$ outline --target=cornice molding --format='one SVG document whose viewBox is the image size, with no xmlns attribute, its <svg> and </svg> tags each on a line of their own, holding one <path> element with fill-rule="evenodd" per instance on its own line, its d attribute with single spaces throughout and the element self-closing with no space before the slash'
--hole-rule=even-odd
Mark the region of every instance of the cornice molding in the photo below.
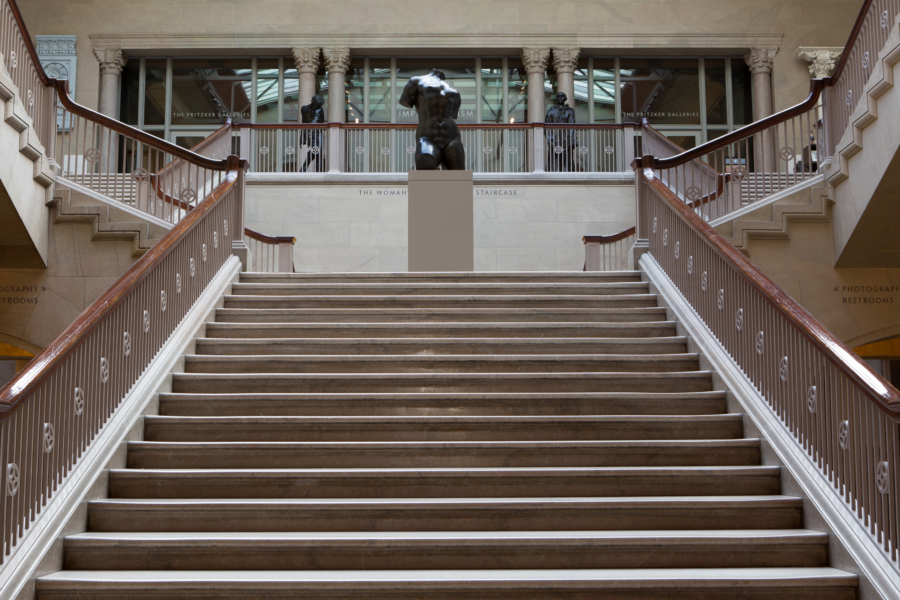
<svg viewBox="0 0 900 600">
<path fill-rule="evenodd" d="M 96 46 L 119 47 L 132 51 L 164 50 L 169 51 L 248 49 L 283 49 L 287 51 L 295 47 L 400 48 L 503 48 L 568 47 L 586 49 L 718 49 L 744 53 L 752 47 L 781 47 L 783 37 L 782 33 L 699 33 L 687 34 L 665 33 L 510 33 L 506 34 L 488 33 L 463 34 L 445 33 L 423 33 L 293 34 L 262 33 L 252 34 L 184 34 L 159 32 L 151 34 L 144 33 L 121 35 L 97 34 L 89 36 Z"/>
</svg>

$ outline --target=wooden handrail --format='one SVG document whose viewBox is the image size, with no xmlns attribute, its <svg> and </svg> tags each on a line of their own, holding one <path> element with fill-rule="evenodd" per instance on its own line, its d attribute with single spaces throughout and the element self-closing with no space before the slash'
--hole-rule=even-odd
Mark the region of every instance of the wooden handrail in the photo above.
<svg viewBox="0 0 900 600">
<path fill-rule="evenodd" d="M 51 87 L 51 80 L 43 68 L 43 66 L 38 57 L 37 52 L 23 18 L 15 0 L 8 0 L 14 18 L 22 34 L 25 45 L 31 58 L 41 82 L 47 87 Z"/>
<path fill-rule="evenodd" d="M 300 123 L 266 124 L 236 123 L 233 128 L 237 129 L 264 130 L 325 129 L 331 127 L 338 127 L 344 129 L 415 129 L 419 126 L 415 123 Z M 521 129 L 525 130 L 540 127 L 554 129 L 588 129 L 611 130 L 622 130 L 630 128 L 640 128 L 640 123 L 628 123 L 616 124 L 589 124 L 585 123 L 563 124 L 539 123 L 458 123 L 457 128 L 462 129 Z"/>
<path fill-rule="evenodd" d="M 293 246 L 296 242 L 296 238 L 289 236 L 271 236 L 246 228 L 245 227 L 244 234 L 252 239 L 265 243 L 277 245 L 284 243 L 289 243 Z"/>
<path fill-rule="evenodd" d="M 653 169 L 647 168 L 642 171 L 648 185 L 702 237 L 706 238 L 713 247 L 763 298 L 770 305 L 792 324 L 806 338 L 817 348 L 830 363 L 858 386 L 863 393 L 874 401 L 877 407 L 894 420 L 900 420 L 900 392 L 889 385 L 885 386 L 882 379 L 860 358 L 853 351 L 837 338 L 813 316 L 759 269 L 745 256 L 727 241 L 656 177 Z"/>
<path fill-rule="evenodd" d="M 810 81 L 810 92 L 808 98 L 799 104 L 746 126 L 675 156 L 664 159 L 657 159 L 650 157 L 652 167 L 656 169 L 665 169 L 680 166 L 692 160 L 699 159 L 708 154 L 760 133 L 772 126 L 776 125 L 807 112 L 815 106 L 824 88 L 828 85 L 829 80 L 818 79 Z"/>
<path fill-rule="evenodd" d="M 874 0 L 864 0 L 863 4 L 853 28 L 848 38 L 848 40 L 831 76 L 825 80 L 828 86 L 834 85 L 839 79 L 849 59 L 849 55 L 856 41 L 859 36 L 872 4 Z"/>
<path fill-rule="evenodd" d="M 593 235 L 587 235 L 582 237 L 583 243 L 594 243 L 607 244 L 616 242 L 636 234 L 636 228 L 634 226 L 616 234 L 607 236 Z"/>
<path fill-rule="evenodd" d="M 228 173 L 225 180 L 199 205 L 179 222 L 143 256 L 136 261 L 111 287 L 96 300 L 48 346 L 26 365 L 15 378 L 0 390 L 0 421 L 6 419 L 23 401 L 70 353 L 76 349 L 113 309 L 124 301 L 128 296 L 174 248 L 177 241 L 196 226 L 200 219 L 234 188 L 238 179 L 238 169 L 245 168 L 245 162 L 231 155 L 228 160 Z"/>
</svg>

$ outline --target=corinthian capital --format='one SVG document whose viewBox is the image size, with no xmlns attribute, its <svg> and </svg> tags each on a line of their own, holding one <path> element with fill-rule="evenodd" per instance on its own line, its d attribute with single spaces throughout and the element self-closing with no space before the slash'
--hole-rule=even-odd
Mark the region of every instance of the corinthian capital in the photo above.
<svg viewBox="0 0 900 600">
<path fill-rule="evenodd" d="M 296 67 L 299 73 L 317 73 L 319 66 L 319 57 L 320 49 L 317 47 L 313 48 L 293 47 L 292 50 L 294 57 Z"/>
<path fill-rule="evenodd" d="M 572 73 L 576 70 L 581 48 L 557 48 L 553 47 L 553 61 L 554 69 L 557 74 L 562 73 Z"/>
<path fill-rule="evenodd" d="M 817 79 L 830 77 L 833 73 L 836 66 L 836 62 L 839 58 L 843 51 L 843 48 L 818 48 L 800 47 L 797 52 L 797 56 L 812 63 L 808 68 L 812 76 Z"/>
<path fill-rule="evenodd" d="M 96 57 L 100 63 L 101 74 L 112 74 L 119 75 L 127 62 L 127 58 L 122 53 L 121 49 L 109 48 L 93 48 Z"/>
<path fill-rule="evenodd" d="M 541 73 L 545 72 L 549 62 L 550 52 L 550 48 L 526 48 L 522 50 L 522 58 L 525 69 L 527 73 Z"/>
<path fill-rule="evenodd" d="M 778 48 L 752 48 L 749 54 L 744 56 L 745 62 L 750 68 L 752 74 L 757 74 L 761 73 L 770 74 L 772 71 L 774 59 L 778 52 Z"/>
<path fill-rule="evenodd" d="M 322 48 L 326 70 L 329 72 L 337 72 L 346 73 L 349 67 L 351 56 L 351 52 L 349 48 L 333 47 Z"/>
</svg>

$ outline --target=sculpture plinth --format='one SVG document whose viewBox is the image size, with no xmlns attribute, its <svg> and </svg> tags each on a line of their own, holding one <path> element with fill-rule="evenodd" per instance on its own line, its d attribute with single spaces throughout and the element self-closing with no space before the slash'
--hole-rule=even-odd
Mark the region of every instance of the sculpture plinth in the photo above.
<svg viewBox="0 0 900 600">
<path fill-rule="evenodd" d="M 447 170 L 409 171 L 408 198 L 408 271 L 413 272 L 441 271 L 474 272 L 474 252 L 473 171 Z"/>
</svg>

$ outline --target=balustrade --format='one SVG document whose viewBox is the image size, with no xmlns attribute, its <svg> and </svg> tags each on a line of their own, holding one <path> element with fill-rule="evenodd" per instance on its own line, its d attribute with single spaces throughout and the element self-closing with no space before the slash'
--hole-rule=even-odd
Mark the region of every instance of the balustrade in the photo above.
<svg viewBox="0 0 900 600">
<path fill-rule="evenodd" d="M 585 246 L 585 258 L 584 271 L 624 271 L 629 270 L 629 256 L 631 249 L 635 242 L 636 228 L 632 227 L 617 234 L 606 236 L 587 235 L 582 238 Z"/>
</svg>

